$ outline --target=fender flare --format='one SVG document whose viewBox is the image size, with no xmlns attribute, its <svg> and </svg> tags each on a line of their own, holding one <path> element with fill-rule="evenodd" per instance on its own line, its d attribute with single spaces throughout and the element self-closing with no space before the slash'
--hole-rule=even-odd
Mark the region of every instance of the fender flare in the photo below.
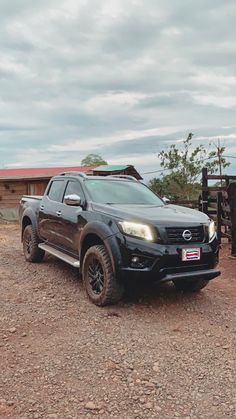
<svg viewBox="0 0 236 419">
<path fill-rule="evenodd" d="M 24 210 L 24 211 L 21 218 L 21 239 L 22 241 L 23 233 L 23 222 L 25 217 L 29 218 L 33 227 L 37 233 L 38 235 L 38 232 L 37 219 L 35 214 L 32 208 L 29 207 Z"/>
<path fill-rule="evenodd" d="M 81 249 L 82 251 L 84 241 L 89 234 L 93 234 L 99 237 L 103 242 L 108 252 L 111 259 L 112 266 L 115 273 L 118 274 L 119 271 L 122 264 L 122 259 L 121 254 L 117 240 L 116 233 L 112 233 L 108 225 L 104 223 L 96 221 L 93 221 L 86 224 L 82 231 L 80 238 L 79 246 L 80 260 L 81 258 Z"/>
</svg>

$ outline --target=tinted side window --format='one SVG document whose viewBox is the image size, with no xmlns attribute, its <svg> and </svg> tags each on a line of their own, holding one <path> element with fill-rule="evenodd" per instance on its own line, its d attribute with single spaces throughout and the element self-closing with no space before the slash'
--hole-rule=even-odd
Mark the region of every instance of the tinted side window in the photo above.
<svg viewBox="0 0 236 419">
<path fill-rule="evenodd" d="M 84 195 L 80 184 L 78 183 L 80 182 L 73 181 L 69 181 L 66 188 L 65 192 L 64 197 L 68 195 L 76 194 L 77 195 L 81 197 L 79 198 L 84 198 Z"/>
<path fill-rule="evenodd" d="M 54 181 L 53 181 L 50 187 L 48 194 L 49 199 L 54 201 L 61 202 L 62 202 L 63 193 L 64 191 L 64 180 L 56 180 Z"/>
</svg>

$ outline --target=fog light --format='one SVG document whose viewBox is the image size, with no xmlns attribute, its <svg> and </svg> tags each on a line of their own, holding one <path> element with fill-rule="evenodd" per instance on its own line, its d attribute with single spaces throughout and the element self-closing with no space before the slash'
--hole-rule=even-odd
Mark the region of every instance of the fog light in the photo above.
<svg viewBox="0 0 236 419">
<path fill-rule="evenodd" d="M 139 257 L 135 256 L 133 258 L 132 256 L 131 263 L 135 265 L 139 264 L 139 260 L 140 262 Z"/>
<path fill-rule="evenodd" d="M 129 265 L 133 268 L 138 269 L 143 269 L 145 267 L 143 258 L 141 258 L 137 256 L 132 256 L 131 261 L 131 265 Z"/>
</svg>

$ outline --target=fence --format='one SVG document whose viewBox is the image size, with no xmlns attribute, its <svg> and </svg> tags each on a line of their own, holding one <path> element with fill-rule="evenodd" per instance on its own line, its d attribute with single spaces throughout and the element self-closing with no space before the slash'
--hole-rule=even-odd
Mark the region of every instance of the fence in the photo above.
<svg viewBox="0 0 236 419">
<path fill-rule="evenodd" d="M 232 250 L 231 248 L 232 255 L 236 256 L 236 182 L 236 176 L 226 176 L 212 175 L 208 174 L 207 168 L 204 168 L 202 172 L 202 195 L 199 202 L 199 209 L 215 220 L 217 227 L 218 237 L 221 242 L 222 237 L 226 237 L 232 244 Z M 219 181 L 219 185 L 209 186 L 209 182 L 214 180 L 215 182 Z"/>
</svg>

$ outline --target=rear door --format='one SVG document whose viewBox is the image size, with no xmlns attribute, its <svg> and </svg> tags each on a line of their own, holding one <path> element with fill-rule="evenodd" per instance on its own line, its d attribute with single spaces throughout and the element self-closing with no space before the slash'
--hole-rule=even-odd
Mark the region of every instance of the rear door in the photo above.
<svg viewBox="0 0 236 419">
<path fill-rule="evenodd" d="M 63 204 L 62 202 L 65 190 L 66 184 L 65 179 L 54 179 L 50 184 L 42 200 L 40 205 L 39 216 L 39 232 L 40 236 L 51 244 L 60 248 L 62 240 L 62 221 L 61 216 Z"/>
</svg>

